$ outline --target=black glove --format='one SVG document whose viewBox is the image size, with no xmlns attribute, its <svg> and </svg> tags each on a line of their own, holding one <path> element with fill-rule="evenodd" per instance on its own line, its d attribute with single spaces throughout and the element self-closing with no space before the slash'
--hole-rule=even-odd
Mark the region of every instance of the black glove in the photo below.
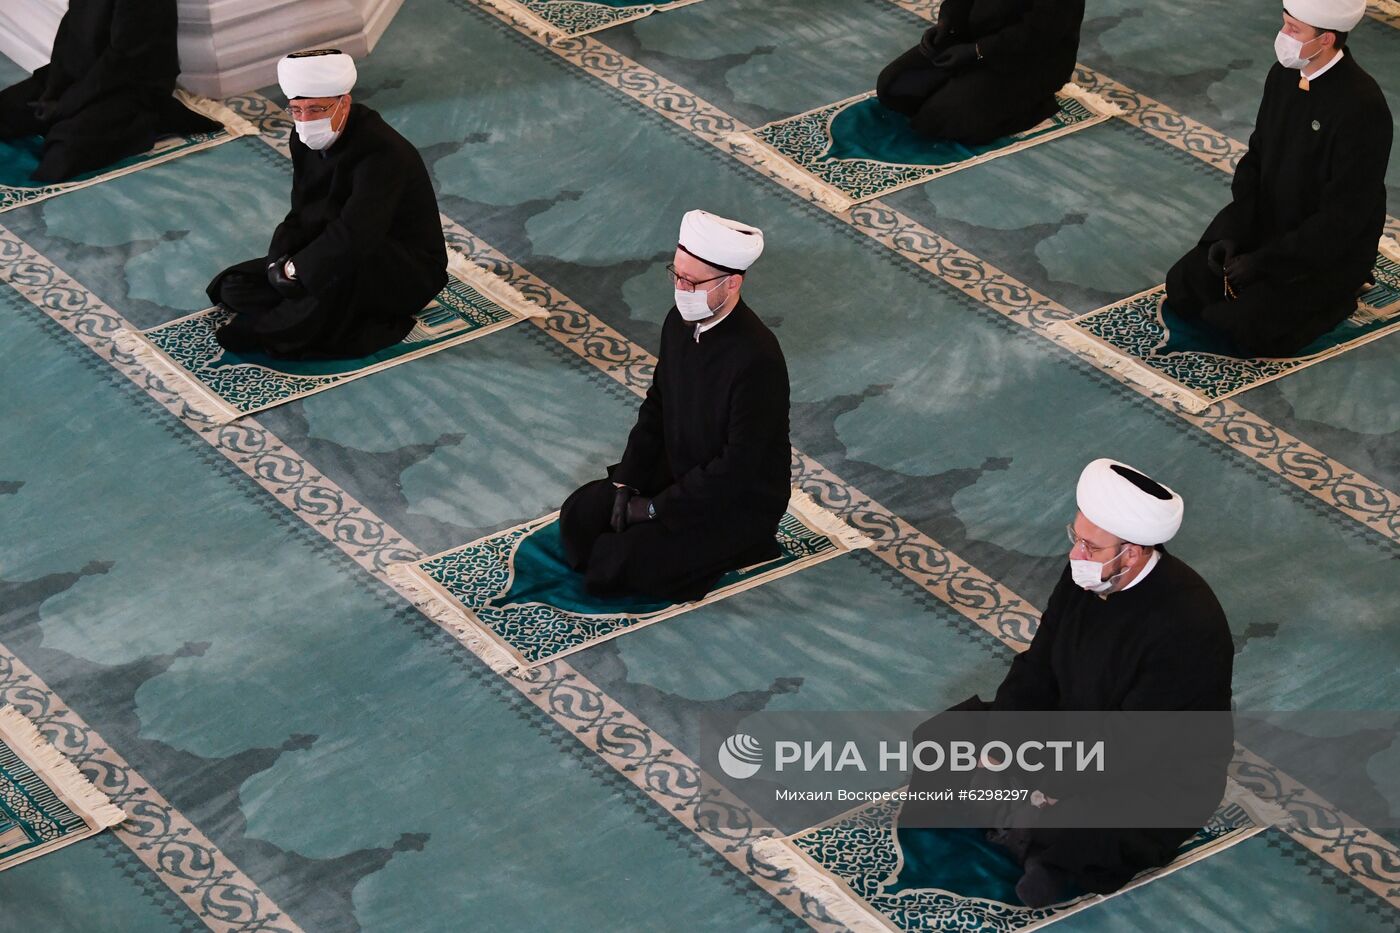
<svg viewBox="0 0 1400 933">
<path fill-rule="evenodd" d="M 940 20 L 936 25 L 927 29 L 922 35 L 920 43 L 920 50 L 931 62 L 939 53 L 939 48 L 951 37 L 952 30 L 946 21 Z"/>
<path fill-rule="evenodd" d="M 1235 257 L 1237 249 L 1236 243 L 1232 240 L 1227 239 L 1217 241 L 1210 246 L 1207 256 L 1208 268 L 1217 275 L 1224 275 L 1225 265 Z"/>
<path fill-rule="evenodd" d="M 629 500 L 626 510 L 626 518 L 629 526 L 646 522 L 652 520 L 653 516 L 651 511 L 652 498 L 636 495 Z"/>
<path fill-rule="evenodd" d="M 610 521 L 610 526 L 615 533 L 622 533 L 627 528 L 628 503 L 637 491 L 629 487 L 621 486 L 616 489 Z"/>
<path fill-rule="evenodd" d="M 28 106 L 33 112 L 36 119 L 42 123 L 48 124 L 53 122 L 57 119 L 58 104 L 57 100 L 41 99 L 41 100 L 29 102 Z"/>
<path fill-rule="evenodd" d="M 933 66 L 941 68 L 962 68 L 974 63 L 979 59 L 975 43 L 962 43 L 946 48 L 932 60 Z"/>
<path fill-rule="evenodd" d="M 277 292 L 287 298 L 295 298 L 304 294 L 304 290 L 298 281 L 290 278 L 286 275 L 285 266 L 288 257 L 284 256 L 268 264 L 267 269 L 267 275 L 269 283 Z"/>
<path fill-rule="evenodd" d="M 1239 289 L 1258 281 L 1263 275 L 1262 263 L 1259 259 L 1257 253 L 1251 253 L 1233 256 L 1225 262 L 1224 272 L 1232 288 Z"/>
</svg>

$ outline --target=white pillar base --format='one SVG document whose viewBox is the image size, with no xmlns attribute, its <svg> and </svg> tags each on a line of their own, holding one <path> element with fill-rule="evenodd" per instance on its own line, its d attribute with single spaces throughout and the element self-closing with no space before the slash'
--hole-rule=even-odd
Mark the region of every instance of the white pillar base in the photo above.
<svg viewBox="0 0 1400 933">
<path fill-rule="evenodd" d="M 0 53 L 11 59 L 27 71 L 32 72 L 49 60 L 59 22 L 67 8 L 67 0 L 5 0 L 0 5 Z"/>
</svg>

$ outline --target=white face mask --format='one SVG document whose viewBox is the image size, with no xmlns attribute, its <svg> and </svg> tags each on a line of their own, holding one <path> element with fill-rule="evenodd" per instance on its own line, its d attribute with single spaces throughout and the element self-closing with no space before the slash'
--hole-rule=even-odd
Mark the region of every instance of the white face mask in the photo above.
<svg viewBox="0 0 1400 933">
<path fill-rule="evenodd" d="M 676 288 L 674 294 L 676 306 L 682 318 L 688 322 L 699 322 L 713 316 L 714 312 L 709 305 L 709 292 L 705 290 L 684 291 Z"/>
<path fill-rule="evenodd" d="M 1069 560 L 1073 583 L 1088 591 L 1094 593 L 1104 593 L 1112 590 L 1128 568 L 1124 568 L 1107 579 L 1103 579 L 1104 568 L 1106 564 L 1121 557 L 1127 547 L 1126 543 L 1118 554 L 1108 562 L 1074 559 Z"/>
<path fill-rule="evenodd" d="M 340 136 L 340 132 L 333 130 L 332 125 L 336 110 L 339 106 L 339 100 L 328 116 L 319 120 L 295 121 L 295 128 L 298 136 L 304 145 L 314 150 L 323 150 L 329 147 Z"/>
<path fill-rule="evenodd" d="M 1303 56 L 1302 51 L 1306 43 L 1281 31 L 1277 34 L 1274 44 L 1277 59 L 1284 67 L 1292 69 L 1303 69 L 1309 62 L 1309 58 Z"/>
</svg>

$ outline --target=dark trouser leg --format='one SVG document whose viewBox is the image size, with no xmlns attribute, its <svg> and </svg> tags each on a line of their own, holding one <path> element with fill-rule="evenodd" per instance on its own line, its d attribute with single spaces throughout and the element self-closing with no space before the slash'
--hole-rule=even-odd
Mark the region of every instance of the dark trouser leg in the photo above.
<svg viewBox="0 0 1400 933">
<path fill-rule="evenodd" d="M 970 145 L 980 145 L 1033 126 L 1055 111 L 1053 92 L 1047 94 L 1043 88 L 1032 87 L 1012 73 L 993 71 L 984 67 L 974 67 L 955 74 L 924 102 L 910 122 L 917 133 L 930 138 L 948 139 Z"/>
<path fill-rule="evenodd" d="M 32 177 L 36 181 L 51 183 L 63 181 L 88 172 L 104 168 L 122 159 L 146 151 L 155 143 L 155 113 L 142 94 L 114 94 L 95 101 L 86 108 L 54 123 L 45 133 L 44 153 Z"/>
<path fill-rule="evenodd" d="M 218 330 L 216 337 L 221 346 L 233 352 L 259 352 L 277 356 L 296 355 L 307 343 L 313 343 L 325 316 L 321 302 L 309 295 L 287 299 L 267 282 L 264 259 L 254 259 L 236 265 L 220 273 L 206 290 L 211 300 L 234 313 L 234 318 Z"/>
<path fill-rule="evenodd" d="M 1199 243 L 1173 265 L 1166 276 L 1166 303 L 1173 313 L 1187 320 L 1198 320 L 1204 306 L 1223 299 L 1223 274 L 1210 270 L 1208 262 L 1209 245 Z"/>
<path fill-rule="evenodd" d="M 934 742 L 941 747 L 947 744 L 953 725 L 958 722 L 967 723 L 963 717 L 948 717 L 950 713 L 982 712 L 991 709 L 990 705 L 974 695 L 925 721 L 915 728 L 909 747 L 914 748 L 925 742 Z M 929 827 L 940 825 L 936 816 L 941 810 L 940 803 L 923 800 L 909 800 L 901 807 L 898 827 L 902 840 L 905 833 L 927 831 Z M 910 790 L 915 794 L 947 787 L 950 777 L 947 772 L 913 769 L 910 776 Z"/>
<path fill-rule="evenodd" d="M 218 275 L 209 287 L 208 294 L 211 300 L 240 315 L 256 316 L 266 312 L 282 301 L 283 297 L 270 284 L 267 277 L 264 260 L 256 259 L 234 265 Z"/>
<path fill-rule="evenodd" d="M 883 106 L 912 117 L 930 96 L 945 84 L 953 73 L 949 70 L 934 68 L 927 56 L 917 46 L 897 58 L 883 69 L 878 78 L 876 88 L 877 98 Z"/>
<path fill-rule="evenodd" d="M 1201 310 L 1202 320 L 1229 338 L 1239 352 L 1246 357 L 1284 357 L 1295 355 L 1315 339 L 1333 328 L 1348 316 L 1356 307 L 1355 286 L 1339 286 L 1335 283 L 1311 283 L 1305 279 L 1296 281 L 1265 280 L 1240 290 L 1238 299 L 1214 301 Z"/>
<path fill-rule="evenodd" d="M 718 522 L 712 527 L 673 531 L 657 521 L 630 526 L 622 535 L 608 531 L 595 538 L 586 570 L 586 580 L 591 591 L 602 594 L 624 591 L 677 602 L 701 599 L 725 572 L 778 556 L 773 538 L 776 522 L 766 528 L 739 521 Z"/>
<path fill-rule="evenodd" d="M 306 347 L 306 355 L 330 358 L 354 358 L 368 355 L 399 342 L 413 327 L 415 314 L 423 309 L 445 284 L 446 272 L 431 277 L 424 274 L 422 264 L 411 259 L 401 247 L 393 243 L 382 243 L 372 260 L 360 268 L 346 267 L 338 274 L 318 283 L 317 297 L 323 300 L 330 313 L 315 345 Z"/>
<path fill-rule="evenodd" d="M 46 126 L 36 118 L 30 103 L 38 100 L 44 89 L 45 82 L 42 68 L 39 72 L 0 92 L 0 140 L 14 139 L 41 134 Z"/>
<path fill-rule="evenodd" d="M 565 553 L 570 567 L 581 573 L 587 568 L 594 544 L 600 535 L 611 531 L 611 512 L 616 488 L 609 480 L 597 480 L 584 485 L 569 496 L 561 508 L 559 522 Z"/>
</svg>

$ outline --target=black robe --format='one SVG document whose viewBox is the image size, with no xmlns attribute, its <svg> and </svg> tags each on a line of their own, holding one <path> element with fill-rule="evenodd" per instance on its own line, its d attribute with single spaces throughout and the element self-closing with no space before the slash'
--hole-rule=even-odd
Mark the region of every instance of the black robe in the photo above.
<svg viewBox="0 0 1400 933">
<path fill-rule="evenodd" d="M 624 590 L 683 601 L 702 597 L 725 571 L 777 556 L 774 534 L 788 503 L 790 484 L 789 387 L 786 363 L 775 336 L 741 300 L 726 318 L 695 340 L 695 326 L 684 321 L 673 307 L 665 320 L 655 374 L 620 462 L 609 468 L 608 479 L 589 483 L 573 494 L 562 509 L 561 528 L 570 562 L 586 574 L 590 587 L 598 592 Z M 617 535 L 608 526 L 615 481 L 653 499 L 657 520 L 638 524 Z"/>
<path fill-rule="evenodd" d="M 978 145 L 1028 128 L 1053 114 L 1058 108 L 1054 95 L 1073 76 L 1085 6 L 1084 0 L 944 0 L 938 18 L 950 28 L 943 40 L 935 40 L 937 26 L 927 30 L 921 44 L 900 56 L 883 70 L 877 82 L 877 97 L 885 106 L 910 117 L 912 127 L 922 135 Z M 975 42 L 983 59 L 959 69 L 935 68 L 931 60 L 949 46 Z"/>
<path fill-rule="evenodd" d="M 374 111 L 361 104 L 353 104 L 340 137 L 326 151 L 311 150 L 294 135 L 290 141 L 294 172 L 290 211 L 274 233 L 266 257 L 241 263 L 219 274 L 209 286 L 209 298 L 235 312 L 235 319 L 218 333 L 225 347 L 240 351 L 257 350 L 284 357 L 359 357 L 399 342 L 413 326 L 413 318 L 447 283 L 447 253 L 435 194 L 425 166 L 417 150 Z M 267 265 L 290 257 L 302 288 L 300 294 L 280 295 L 268 282 Z"/>
<path fill-rule="evenodd" d="M 1342 59 L 1310 83 L 1309 91 L 1299 88 L 1300 71 L 1275 64 L 1268 75 L 1255 126 L 1232 182 L 1232 199 L 1211 222 L 1196 247 L 1172 268 L 1167 281 L 1168 305 L 1174 313 L 1214 326 L 1231 338 L 1242 353 L 1254 356 L 1289 356 L 1336 325 L 1354 310 L 1356 293 L 1369 278 L 1386 215 L 1385 177 L 1393 135 L 1392 118 L 1382 91 L 1347 48 Z M 1209 247 L 1221 239 L 1235 241 L 1238 253 L 1255 254 L 1264 273 L 1260 281 L 1238 289 L 1238 299 L 1225 300 L 1222 273 L 1210 271 L 1206 261 Z"/>
<path fill-rule="evenodd" d="M 219 124 L 187 109 L 172 96 L 179 71 L 176 0 L 71 0 L 57 32 L 50 62 L 27 79 L 0 92 L 0 140 L 43 135 L 44 151 L 33 178 L 43 182 L 61 181 L 149 149 L 160 136 L 215 130 Z"/>
<path fill-rule="evenodd" d="M 1102 598 L 1075 585 L 1067 566 L 1052 594 L 1029 649 L 1016 657 L 990 705 L 973 698 L 954 708 L 961 711 L 1230 711 L 1234 646 L 1225 615 L 1208 584 L 1185 563 L 1163 551 L 1157 565 L 1133 587 Z M 1190 768 L 1191 779 L 1176 790 L 1199 815 L 1199 823 L 1190 827 L 1137 829 L 1097 828 L 1075 829 L 1045 828 L 1029 830 L 1027 856 L 1036 856 L 1083 890 L 1106 894 L 1118 889 L 1140 871 L 1168 864 L 1181 844 L 1209 818 L 1222 799 L 1232 746 L 1227 719 L 1211 720 L 1212 734 L 1195 747 L 1214 760 Z M 1094 800 L 1062 799 L 1055 807 L 1095 807 Z M 914 775 L 931 786 L 947 779 L 945 775 Z M 934 732 L 936 718 L 920 728 Z M 1040 788 L 1055 798 L 1057 787 Z"/>
</svg>

